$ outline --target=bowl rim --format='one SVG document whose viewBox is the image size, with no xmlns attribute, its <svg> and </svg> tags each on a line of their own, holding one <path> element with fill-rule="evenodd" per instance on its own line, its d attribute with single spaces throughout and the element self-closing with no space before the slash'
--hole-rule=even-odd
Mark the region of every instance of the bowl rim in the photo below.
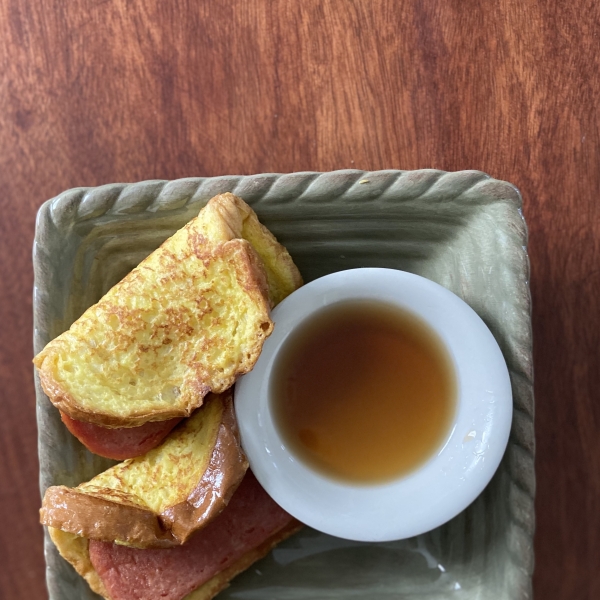
<svg viewBox="0 0 600 600">
<path fill-rule="evenodd" d="M 402 271 L 382 268 L 359 268 L 334 273 L 313 281 L 296 291 L 273 310 L 274 332 L 264 345 L 262 353 L 253 370 L 236 382 L 235 407 L 243 446 L 255 475 L 266 490 L 285 510 L 311 527 L 334 536 L 361 541 L 388 541 L 413 537 L 442 525 L 467 507 L 481 493 L 496 471 L 507 446 L 512 419 L 512 391 L 506 363 L 495 339 L 480 317 L 460 298 L 445 288 L 423 277 Z M 372 299 L 394 304 L 420 317 L 438 334 L 451 356 L 457 380 L 457 402 L 454 418 L 441 448 L 413 471 L 393 481 L 369 485 L 357 484 L 327 477 L 288 451 L 270 411 L 270 377 L 280 349 L 301 324 L 321 309 L 349 299 Z"/>
</svg>

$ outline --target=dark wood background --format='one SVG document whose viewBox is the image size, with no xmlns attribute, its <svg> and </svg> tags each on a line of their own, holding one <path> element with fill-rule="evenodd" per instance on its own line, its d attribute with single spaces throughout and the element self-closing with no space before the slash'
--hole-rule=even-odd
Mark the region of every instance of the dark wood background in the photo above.
<svg viewBox="0 0 600 600">
<path fill-rule="evenodd" d="M 66 188 L 154 178 L 308 170 L 402 168 L 479 169 L 519 186 L 530 231 L 536 375 L 537 513 L 535 592 L 537 600 L 599 599 L 600 593 L 600 9 L 597 0 L 573 0 L 569 3 L 522 0 L 416 0 L 394 1 L 174 0 L 167 2 L 80 0 L 0 0 L 0 403 L 0 599 L 27 600 L 45 598 L 42 532 L 36 517 L 39 504 L 32 366 L 32 271 L 30 254 L 38 205 Z"/>
</svg>

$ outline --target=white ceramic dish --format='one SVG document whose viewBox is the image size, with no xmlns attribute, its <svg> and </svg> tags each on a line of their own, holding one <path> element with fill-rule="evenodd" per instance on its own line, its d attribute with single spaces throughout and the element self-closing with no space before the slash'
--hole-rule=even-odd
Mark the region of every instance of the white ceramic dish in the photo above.
<svg viewBox="0 0 600 600">
<path fill-rule="evenodd" d="M 512 397 L 510 380 L 505 361 L 496 341 L 479 316 L 461 299 L 440 285 L 414 274 L 391 269 L 364 268 L 339 272 L 317 279 L 292 294 L 273 311 L 274 332 L 268 340 L 254 369 L 236 384 L 236 410 L 244 448 L 252 469 L 263 486 L 281 506 L 301 521 L 322 532 L 348 539 L 363 541 L 386 541 L 408 538 L 431 530 L 450 520 L 469 505 L 481 492 L 495 473 L 507 445 L 512 419 Z M 270 383 L 279 351 L 291 335 L 319 309 L 352 299 L 378 300 L 398 306 L 420 317 L 438 334 L 452 358 L 457 381 L 457 404 L 454 418 L 442 444 L 426 462 L 410 473 L 390 482 L 374 485 L 359 485 L 332 479 L 317 471 L 288 449 L 271 413 Z"/>
</svg>

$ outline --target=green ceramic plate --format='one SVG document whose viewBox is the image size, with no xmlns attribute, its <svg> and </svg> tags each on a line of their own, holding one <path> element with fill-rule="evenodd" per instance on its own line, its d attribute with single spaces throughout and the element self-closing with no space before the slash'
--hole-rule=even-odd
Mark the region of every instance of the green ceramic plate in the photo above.
<svg viewBox="0 0 600 600">
<path fill-rule="evenodd" d="M 508 183 L 494 180 L 479 171 L 448 173 L 432 170 L 367 172 L 347 170 L 327 173 L 272 174 L 141 182 L 69 190 L 44 204 L 39 210 L 34 249 L 35 285 L 34 310 L 36 352 L 62 331 L 134 266 L 194 215 L 213 195 L 230 190 L 244 198 L 291 253 L 306 281 L 343 269 L 374 266 L 396 268 L 426 276 L 461 296 L 486 322 L 504 353 L 511 374 L 515 409 L 510 441 L 504 460 L 488 488 L 467 510 L 439 529 L 413 539 L 393 543 L 371 544 L 344 541 L 305 528 L 239 577 L 218 598 L 253 600 L 299 600 L 342 599 L 397 600 L 403 598 L 441 599 L 518 600 L 531 598 L 534 514 L 534 445 L 530 300 L 528 285 L 527 235 L 518 191 Z M 58 416 L 36 381 L 41 491 L 54 484 L 75 485 L 107 467 L 111 462 L 88 453 L 63 427 Z M 51 600 L 88 600 L 96 597 L 71 567 L 63 561 L 46 535 L 47 582 Z M 477 442 L 466 440 L 476 453 L 484 450 Z"/>
</svg>

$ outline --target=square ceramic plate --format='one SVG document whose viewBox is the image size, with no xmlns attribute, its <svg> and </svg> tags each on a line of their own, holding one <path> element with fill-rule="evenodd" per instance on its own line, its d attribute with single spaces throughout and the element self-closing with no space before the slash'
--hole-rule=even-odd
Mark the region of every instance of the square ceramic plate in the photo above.
<svg viewBox="0 0 600 600">
<path fill-rule="evenodd" d="M 531 598 L 534 514 L 534 442 L 530 305 L 526 235 L 519 193 L 513 186 L 473 171 L 446 173 L 432 170 L 367 172 L 348 170 L 326 173 L 272 174 L 156 181 L 69 190 L 44 204 L 39 211 L 34 248 L 35 284 L 35 353 L 72 323 L 80 314 L 219 192 L 232 191 L 252 205 L 262 221 L 290 251 L 306 281 L 340 270 L 357 267 L 391 267 L 420 274 L 452 290 L 473 307 L 488 325 L 502 349 L 511 374 L 515 413 L 509 446 L 499 470 L 482 495 L 463 513 L 437 530 L 410 540 L 378 544 L 358 543 L 335 539 L 306 528 L 237 578 L 218 598 L 249 600 L 326 600 L 341 599 L 397 600 L 401 598 L 519 600 Z M 111 462 L 88 453 L 62 426 L 59 416 L 36 381 L 42 493 L 49 485 L 75 485 L 106 468 Z M 47 582 L 51 600 L 90 600 L 98 597 L 59 555 L 46 535 Z"/>
</svg>

